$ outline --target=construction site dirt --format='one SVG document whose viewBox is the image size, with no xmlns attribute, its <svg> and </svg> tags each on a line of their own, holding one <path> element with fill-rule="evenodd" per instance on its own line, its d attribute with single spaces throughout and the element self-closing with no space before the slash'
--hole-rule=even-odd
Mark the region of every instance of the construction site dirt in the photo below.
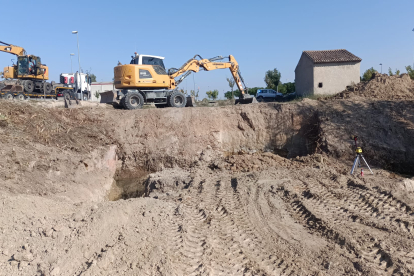
<svg viewBox="0 0 414 276">
<path fill-rule="evenodd" d="M 306 99 L 290 103 L 264 103 L 232 106 L 125 110 L 115 109 L 110 105 L 86 105 L 77 109 L 56 108 L 53 103 L 0 101 L 0 275 L 414 275 L 414 97 L 407 95 L 403 99 L 342 96 L 321 100 Z M 365 157 L 374 172 L 349 174 L 356 154 L 351 135 L 357 135 Z"/>
</svg>

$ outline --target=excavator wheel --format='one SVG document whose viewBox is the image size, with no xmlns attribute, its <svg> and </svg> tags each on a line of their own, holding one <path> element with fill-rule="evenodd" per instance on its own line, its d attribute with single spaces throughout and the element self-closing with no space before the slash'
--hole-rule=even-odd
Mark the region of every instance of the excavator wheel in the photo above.
<svg viewBox="0 0 414 276">
<path fill-rule="evenodd" d="M 136 109 L 140 109 L 142 108 L 144 103 L 144 99 L 142 95 L 138 92 L 128 92 L 125 96 L 125 103 L 124 105 L 126 109 L 131 110 Z"/>
<path fill-rule="evenodd" d="M 44 90 L 46 94 L 50 94 L 50 93 L 52 90 L 52 85 L 50 83 L 46 82 L 45 82 L 43 86 L 43 92 Z"/>
<path fill-rule="evenodd" d="M 24 89 L 26 92 L 31 93 L 34 91 L 35 86 L 33 82 L 34 81 L 29 80 L 25 80 L 23 86 L 24 84 Z"/>
<path fill-rule="evenodd" d="M 182 93 L 178 91 L 175 91 L 170 95 L 168 100 L 169 106 L 174 107 L 181 108 L 186 106 L 187 101 L 186 96 Z"/>
<path fill-rule="evenodd" d="M 3 98 L 6 100 L 13 100 L 14 97 L 12 93 L 8 92 L 9 93 L 4 94 Z"/>
<path fill-rule="evenodd" d="M 25 95 L 21 93 L 18 94 L 13 98 L 20 101 L 25 99 Z"/>
</svg>

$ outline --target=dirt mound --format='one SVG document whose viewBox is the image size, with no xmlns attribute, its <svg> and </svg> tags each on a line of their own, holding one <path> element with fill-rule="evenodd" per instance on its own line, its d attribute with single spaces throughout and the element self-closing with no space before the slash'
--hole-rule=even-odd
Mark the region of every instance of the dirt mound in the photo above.
<svg viewBox="0 0 414 276">
<path fill-rule="evenodd" d="M 346 99 L 350 98 L 363 97 L 375 99 L 390 100 L 414 99 L 414 81 L 410 79 L 409 74 L 404 74 L 397 76 L 389 76 L 385 74 L 375 73 L 370 81 L 364 82 L 360 82 L 359 84 L 350 87 L 346 90 L 338 94 L 330 99 Z"/>
</svg>

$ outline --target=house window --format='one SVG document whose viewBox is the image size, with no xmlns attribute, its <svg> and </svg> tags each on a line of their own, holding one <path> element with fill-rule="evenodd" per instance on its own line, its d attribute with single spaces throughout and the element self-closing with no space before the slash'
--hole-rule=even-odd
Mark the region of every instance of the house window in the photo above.
<svg viewBox="0 0 414 276">
<path fill-rule="evenodd" d="M 323 87 L 323 83 L 321 81 L 318 85 L 319 88 L 322 88 Z"/>
</svg>

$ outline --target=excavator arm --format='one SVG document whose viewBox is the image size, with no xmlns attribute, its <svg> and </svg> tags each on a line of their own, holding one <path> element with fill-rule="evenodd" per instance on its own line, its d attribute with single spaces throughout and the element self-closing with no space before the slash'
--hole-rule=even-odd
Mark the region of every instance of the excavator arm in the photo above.
<svg viewBox="0 0 414 276">
<path fill-rule="evenodd" d="M 0 41 L 0 51 L 5 52 L 18 56 L 25 56 L 26 54 L 26 52 L 24 48 L 17 46 L 6 43 Z"/>
<path fill-rule="evenodd" d="M 231 55 L 224 57 L 220 56 L 209 59 L 202 59 L 200 55 L 195 55 L 195 56 L 178 69 L 173 68 L 169 70 L 169 74 L 171 78 L 175 78 L 180 76 L 182 77 L 175 82 L 177 86 L 189 75 L 193 72 L 199 72 L 200 68 L 206 71 L 210 71 L 218 69 L 224 69 L 229 68 L 231 73 L 240 92 L 241 92 L 242 98 L 245 98 L 246 92 L 247 89 L 245 85 L 239 69 L 239 66 L 235 58 Z M 221 62 L 221 60 L 226 58 L 230 60 L 226 62 Z"/>
</svg>

